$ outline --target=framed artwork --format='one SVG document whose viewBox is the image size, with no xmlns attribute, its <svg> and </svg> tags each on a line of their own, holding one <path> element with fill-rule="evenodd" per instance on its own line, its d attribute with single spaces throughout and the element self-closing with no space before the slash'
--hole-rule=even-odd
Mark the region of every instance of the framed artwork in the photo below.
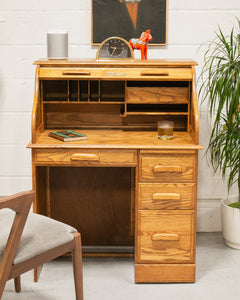
<svg viewBox="0 0 240 300">
<path fill-rule="evenodd" d="M 167 45 L 167 14 L 168 0 L 92 0 L 92 44 L 97 45 L 107 38 L 115 36 L 123 38 L 128 41 L 132 38 L 139 38 L 142 32 L 150 29 L 153 40 L 148 44 L 159 45 Z"/>
</svg>

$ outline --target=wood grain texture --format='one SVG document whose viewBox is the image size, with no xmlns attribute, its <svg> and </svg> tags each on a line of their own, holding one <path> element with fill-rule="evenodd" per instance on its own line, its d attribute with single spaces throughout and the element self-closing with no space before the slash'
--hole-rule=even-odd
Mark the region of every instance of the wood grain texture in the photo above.
<svg viewBox="0 0 240 300">
<path fill-rule="evenodd" d="M 157 165 L 153 167 L 153 172 L 156 173 L 182 173 L 183 171 L 182 167 L 178 165 L 169 165 L 165 166 Z"/>
<path fill-rule="evenodd" d="M 195 172 L 196 156 L 187 152 L 184 154 L 177 153 L 173 154 L 163 153 L 158 155 L 156 154 L 150 155 L 144 154 L 140 155 L 140 180 L 154 181 L 165 182 L 193 182 L 195 179 Z"/>
<path fill-rule="evenodd" d="M 192 211 L 179 212 L 173 211 L 170 212 L 166 211 L 148 211 L 142 210 L 138 212 L 139 216 L 138 223 L 138 237 L 137 252 L 138 262 L 159 263 L 169 263 L 184 262 L 193 263 L 194 261 L 193 253 L 194 244 L 193 246 L 194 224 L 194 215 Z M 151 237 L 157 235 L 163 239 L 152 238 Z M 172 236 L 178 236 L 178 238 L 172 239 Z"/>
<path fill-rule="evenodd" d="M 46 165 L 58 165 L 81 166 L 127 166 L 135 166 L 137 162 L 137 154 L 135 150 L 127 150 L 123 151 L 103 149 L 99 150 L 95 149 L 90 150 L 86 149 L 77 149 L 65 151 L 62 149 L 50 150 L 46 150 L 38 149 L 35 154 L 35 163 L 39 165 L 43 164 Z"/>
<path fill-rule="evenodd" d="M 172 149 L 179 150 L 183 149 L 187 150 L 196 149 L 202 149 L 201 145 L 194 143 L 192 138 L 190 134 L 186 132 L 174 132 L 174 136 L 172 140 L 165 141 L 158 139 L 157 135 L 157 131 L 136 131 L 132 130 L 128 131 L 122 130 L 98 130 L 94 129 L 90 130 L 83 129 L 81 130 L 75 130 L 81 133 L 86 134 L 89 139 L 81 141 L 69 142 L 65 143 L 56 139 L 54 139 L 48 136 L 49 130 L 45 130 L 40 136 L 36 143 L 30 143 L 27 147 L 35 149 L 36 148 L 51 149 L 49 148 L 67 149 L 71 148 L 78 149 L 97 149 L 95 148 L 104 149 L 150 149 L 154 150 Z"/>
<path fill-rule="evenodd" d="M 132 224 L 131 215 L 131 175 L 132 173 L 131 168 L 126 167 L 122 168 L 96 167 L 59 167 L 49 167 L 50 171 L 50 193 L 51 217 L 68 224 L 81 231 L 82 241 L 83 246 L 132 246 L 134 238 L 131 233 Z"/>
<path fill-rule="evenodd" d="M 170 103 L 174 104 L 181 103 L 187 103 L 189 102 L 188 95 L 188 88 L 174 87 L 128 87 L 127 90 L 127 102 L 130 103 L 142 103 L 163 104 Z"/>
<path fill-rule="evenodd" d="M 194 282 L 195 277 L 197 176 L 198 160 L 197 151 L 202 148 L 198 141 L 199 127 L 196 87 L 195 62 L 191 60 L 104 61 L 71 59 L 67 60 L 50 60 L 42 59 L 35 62 L 37 66 L 34 110 L 34 116 L 38 114 L 38 122 L 33 118 L 33 141 L 27 146 L 32 149 L 33 172 L 33 185 L 36 190 L 35 211 L 49 215 L 61 221 L 71 224 L 82 232 L 83 244 L 89 246 L 133 246 L 135 238 L 135 282 Z M 87 135 L 88 140 L 65 143 L 47 136 L 50 130 L 73 129 Z M 174 120 L 174 136 L 172 140 L 164 141 L 157 138 L 157 124 L 159 120 Z M 94 255 L 108 255 L 101 252 Z"/>
<path fill-rule="evenodd" d="M 182 184 L 178 183 L 139 183 L 139 209 L 195 209 L 194 202 L 194 191 L 195 183 L 186 183 Z"/>
<path fill-rule="evenodd" d="M 32 129 L 31 127 L 32 133 L 32 142 L 35 143 L 40 134 L 41 128 L 42 130 L 41 110 L 40 94 L 39 79 L 39 72 L 40 68 L 38 65 L 35 72 L 35 80 L 34 97 L 32 113 Z"/>
<path fill-rule="evenodd" d="M 97 129 L 102 127 L 99 126 L 104 126 L 108 128 L 115 127 L 119 127 L 123 126 L 121 116 L 122 104 L 99 103 L 95 102 L 81 103 L 65 102 L 67 103 L 44 103 L 43 109 L 44 113 L 45 129 L 66 128 L 84 128 L 84 127 Z"/>
<path fill-rule="evenodd" d="M 151 238 L 153 242 L 156 241 L 178 241 L 180 238 L 179 234 L 171 233 L 155 233 L 157 234 L 152 234 Z"/>
<path fill-rule="evenodd" d="M 196 80 L 196 73 L 195 68 L 192 68 L 193 75 L 192 90 L 192 99 L 191 112 L 190 117 L 191 115 L 191 123 L 190 123 L 192 127 L 191 133 L 196 144 L 199 143 L 199 116 L 197 99 L 197 95 Z"/>
<path fill-rule="evenodd" d="M 135 282 L 138 283 L 172 283 L 186 282 L 190 283 L 195 281 L 195 264 L 135 264 Z"/>
<path fill-rule="evenodd" d="M 61 104 L 54 103 L 54 104 L 51 103 L 44 106 L 44 111 L 45 117 L 44 122 L 46 130 L 51 129 L 71 129 L 73 128 L 81 130 L 90 129 L 96 130 L 103 129 L 122 129 L 126 131 L 134 130 L 138 131 L 145 130 L 157 131 L 157 122 L 160 120 L 172 120 L 174 123 L 175 132 L 182 131 L 187 131 L 188 125 L 187 127 L 188 113 L 186 112 L 171 112 L 166 111 L 162 112 L 157 110 L 150 112 L 142 112 L 137 109 L 133 111 L 129 111 L 128 105 L 125 111 L 122 110 L 122 105 L 117 103 L 112 106 L 112 112 L 110 112 L 112 103 L 105 104 L 103 103 L 95 103 L 96 106 L 89 103 L 86 104 L 78 103 L 73 104 L 68 102 L 68 107 L 65 105 L 65 111 L 59 109 Z M 91 105 L 92 109 L 86 108 Z M 57 104 L 59 108 L 55 108 Z M 71 104 L 72 109 L 69 108 Z"/>
<path fill-rule="evenodd" d="M 152 79 L 177 80 L 192 80 L 192 72 L 190 68 L 161 68 L 156 71 L 151 69 L 131 68 L 127 70 L 127 71 L 121 68 L 116 68 L 112 69 L 106 68 L 94 68 L 89 67 L 88 69 L 76 68 L 71 69 L 63 68 L 44 68 L 44 67 L 40 69 L 39 76 L 40 79 L 52 78 L 69 78 L 73 79 L 86 78 L 86 76 L 90 79 L 102 79 L 102 78 L 114 80 L 119 79 L 129 80 L 130 79 L 132 80 L 141 78 L 142 79 Z M 168 76 L 165 76 L 166 72 L 168 73 Z"/>
<path fill-rule="evenodd" d="M 33 181 L 33 189 L 34 189 L 36 193 L 35 200 L 33 203 L 33 212 L 49 216 L 48 198 L 47 195 L 49 191 L 48 185 L 49 187 L 48 178 L 48 167 L 45 166 L 41 167 L 37 167 L 34 163 L 33 170 L 33 176 L 34 174 Z"/>
<path fill-rule="evenodd" d="M 153 196 L 152 197 L 153 201 L 165 200 L 169 201 L 167 200 L 179 200 L 181 199 L 181 195 L 177 193 L 155 193 L 151 195 Z"/>
<path fill-rule="evenodd" d="M 42 67 L 65 67 L 67 66 L 71 68 L 78 67 L 84 68 L 93 67 L 123 67 L 123 68 L 128 67 L 132 68 L 133 67 L 151 67 L 155 68 L 164 67 L 189 67 L 198 65 L 194 60 L 188 59 L 160 59 L 162 60 L 156 59 L 149 59 L 146 61 L 144 61 L 137 59 L 129 61 L 119 60 L 113 61 L 115 60 L 107 61 L 108 60 L 102 61 L 98 61 L 95 59 L 78 59 L 74 58 L 65 60 L 49 60 L 45 58 L 42 58 L 34 62 L 34 65 L 39 65 Z"/>
<path fill-rule="evenodd" d="M 98 154 L 86 153 L 73 153 L 72 155 L 71 153 L 70 160 L 73 161 L 99 161 L 100 159 L 99 155 Z"/>
</svg>

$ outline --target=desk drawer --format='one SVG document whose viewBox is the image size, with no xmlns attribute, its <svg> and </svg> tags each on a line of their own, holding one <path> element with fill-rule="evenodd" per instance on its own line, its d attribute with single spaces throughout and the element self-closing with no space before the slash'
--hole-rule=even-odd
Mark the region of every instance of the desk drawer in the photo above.
<svg viewBox="0 0 240 300">
<path fill-rule="evenodd" d="M 171 184 L 161 183 L 163 184 L 157 183 L 139 183 L 139 209 L 186 209 L 184 210 L 190 209 L 194 209 L 195 205 L 194 196 L 195 184 L 191 183 L 187 184 Z"/>
<path fill-rule="evenodd" d="M 139 211 L 138 218 L 138 258 L 138 262 L 159 263 L 193 262 L 194 258 L 194 216 L 193 212 L 172 212 L 150 211 Z"/>
<path fill-rule="evenodd" d="M 162 152 L 157 154 L 144 154 L 140 155 L 140 160 L 139 164 L 140 173 L 139 171 L 140 180 L 145 181 L 173 182 L 193 182 L 195 178 L 196 168 L 197 170 L 196 161 L 196 157 L 193 152 L 187 153 L 180 152 L 180 153 L 175 152 L 175 153 Z"/>
<path fill-rule="evenodd" d="M 175 80 L 192 80 L 192 72 L 191 68 L 131 68 L 95 68 L 88 67 L 84 68 L 67 68 L 41 67 L 39 75 L 40 79 L 56 78 L 67 79 L 79 79 L 83 78 L 96 79 L 120 79 L 124 80 L 129 79 L 141 79 L 162 80 L 166 81 Z"/>
<path fill-rule="evenodd" d="M 41 165 L 39 164 L 50 165 L 73 165 L 82 166 L 86 165 L 87 166 L 109 166 L 107 165 L 116 166 L 135 166 L 137 161 L 136 155 L 136 151 L 101 150 L 83 150 L 73 149 L 65 151 L 61 150 L 36 150 L 34 156 L 34 160 L 36 164 Z"/>
<path fill-rule="evenodd" d="M 186 104 L 189 102 L 188 97 L 188 88 L 186 87 L 148 87 L 142 86 L 144 87 L 128 87 L 127 90 L 127 102 L 130 103 L 136 103 L 140 104 L 141 103 L 146 104 L 144 103 L 157 104 Z"/>
</svg>

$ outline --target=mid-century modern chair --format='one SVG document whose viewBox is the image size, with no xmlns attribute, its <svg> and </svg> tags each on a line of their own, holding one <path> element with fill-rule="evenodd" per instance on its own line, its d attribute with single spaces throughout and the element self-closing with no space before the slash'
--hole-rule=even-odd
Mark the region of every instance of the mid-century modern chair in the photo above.
<svg viewBox="0 0 240 300">
<path fill-rule="evenodd" d="M 14 279 L 16 293 L 21 291 L 20 275 L 34 268 L 34 280 L 37 281 L 40 274 L 41 266 L 45 263 L 61 255 L 72 252 L 73 266 L 75 284 L 76 300 L 83 300 L 82 269 L 82 259 L 81 238 L 80 233 L 70 226 L 47 217 L 29 212 L 34 196 L 34 191 L 28 191 L 4 198 L 0 200 L 0 300 L 6 283 L 9 279 Z"/>
</svg>

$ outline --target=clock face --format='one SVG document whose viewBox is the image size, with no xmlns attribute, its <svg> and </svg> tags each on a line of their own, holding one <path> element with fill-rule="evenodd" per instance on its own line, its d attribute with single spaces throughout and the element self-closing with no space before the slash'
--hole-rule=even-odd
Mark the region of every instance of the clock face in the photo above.
<svg viewBox="0 0 240 300">
<path fill-rule="evenodd" d="M 134 58 L 133 51 L 131 47 L 127 41 L 119 37 L 112 37 L 103 41 L 99 47 L 97 54 L 97 59 L 132 59 Z"/>
<path fill-rule="evenodd" d="M 124 49 L 125 43 L 122 41 L 116 38 L 109 40 L 108 45 L 108 50 L 111 56 L 117 56 L 121 54 L 121 53 Z"/>
</svg>

